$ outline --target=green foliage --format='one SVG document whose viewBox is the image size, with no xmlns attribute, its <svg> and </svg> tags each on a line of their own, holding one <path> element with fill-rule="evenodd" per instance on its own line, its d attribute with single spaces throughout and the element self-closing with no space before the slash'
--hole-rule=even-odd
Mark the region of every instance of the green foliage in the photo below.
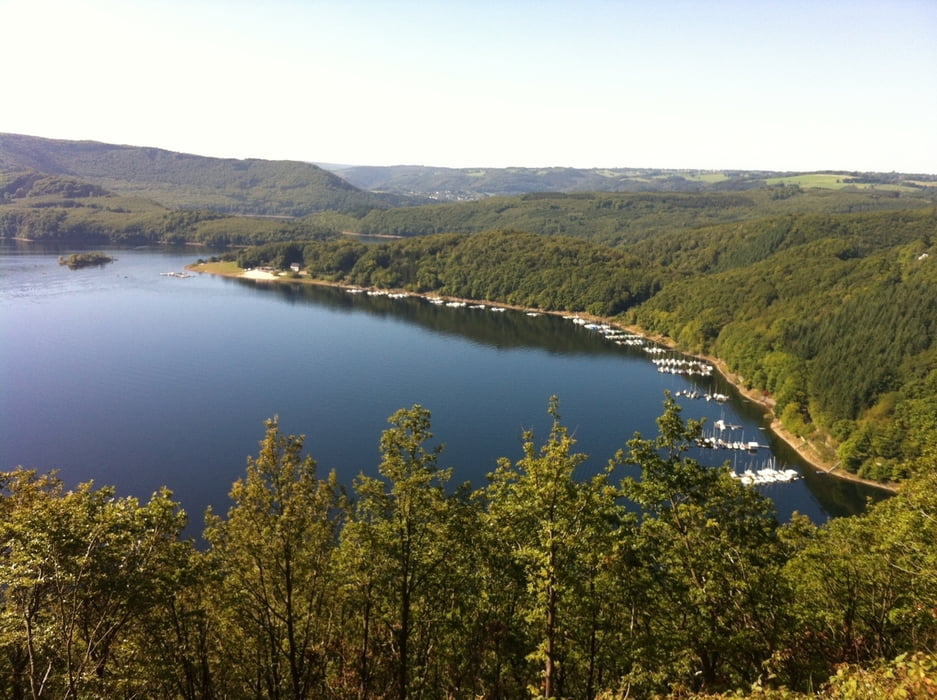
<svg viewBox="0 0 937 700">
<path fill-rule="evenodd" d="M 661 235 L 676 246 L 692 231 L 718 224 L 759 220 L 775 216 L 816 212 L 841 213 L 889 210 L 912 210 L 932 205 L 934 200 L 923 196 L 896 197 L 878 192 L 810 190 L 799 196 L 786 199 L 773 199 L 768 189 L 743 192 L 662 193 L 658 192 L 626 194 L 595 192 L 570 195 L 563 193 L 541 193 L 510 197 L 494 197 L 477 201 L 375 210 L 362 217 L 356 230 L 362 233 L 417 236 L 448 232 L 475 233 L 495 228 L 513 229 L 548 235 L 572 236 L 615 246 L 626 246 L 645 241 L 653 242 Z"/>
<path fill-rule="evenodd" d="M 646 266 L 630 255 L 583 241 L 558 237 L 545 242 L 542 237 L 526 233 L 498 230 L 467 236 L 447 234 L 369 245 L 348 241 L 327 241 L 306 244 L 302 249 L 302 264 L 311 276 L 354 285 L 404 289 L 456 297 L 489 300 L 535 308 L 582 311 L 603 315 L 615 315 L 649 297 L 662 283 L 665 273 L 654 266 Z M 238 262 L 243 267 L 272 266 L 283 267 L 288 257 L 292 262 L 299 244 L 276 244 L 238 252 Z"/>
<path fill-rule="evenodd" d="M 68 256 L 59 258 L 59 264 L 67 266 L 71 269 L 78 269 L 83 267 L 96 266 L 102 266 L 116 259 L 102 252 L 88 252 L 84 253 L 75 253 Z"/>
<path fill-rule="evenodd" d="M 810 698 L 930 697 L 935 681 L 933 652 L 937 636 L 937 474 L 916 476 L 893 498 L 871 506 L 865 514 L 816 526 L 799 517 L 781 527 L 768 500 L 728 476 L 726 469 L 703 467 L 687 456 L 703 425 L 682 419 L 679 406 L 668 395 L 655 439 L 638 436 L 591 478 L 578 474 L 586 459 L 560 420 L 558 400 L 550 401 L 551 429 L 541 447 L 526 433 L 520 460 L 500 459 L 486 487 L 450 486 L 451 470 L 438 467 L 442 446 L 431 446 L 430 412 L 418 405 L 396 412 L 381 437 L 378 475 L 356 478 L 353 501 L 346 499 L 333 474 L 319 479 L 313 458 L 303 455 L 303 437 L 281 436 L 276 419 L 268 421 L 259 452 L 233 487 L 227 516 L 206 514 L 206 551 L 179 539 L 186 519 L 164 489 L 144 505 L 87 484 L 68 491 L 57 478 L 20 470 L 0 473 L 0 695 L 16 698 L 140 697 L 166 698 L 539 697 Z M 612 475 L 622 466 L 639 470 L 616 485 Z"/>
<path fill-rule="evenodd" d="M 162 683 L 151 672 L 146 653 L 149 641 L 140 632 L 170 601 L 176 589 L 176 576 L 191 550 L 178 540 L 186 518 L 164 489 L 143 506 L 131 498 L 117 499 L 113 488 L 94 489 L 90 482 L 68 491 L 56 476 L 39 476 L 34 472 L 18 470 L 0 473 L 0 657 L 0 691 L 5 697 L 60 698 L 95 697 L 125 697 L 149 693 Z"/>
<path fill-rule="evenodd" d="M 735 687 L 758 674 L 781 643 L 787 626 L 786 608 L 791 596 L 780 574 L 786 555 L 771 502 L 729 476 L 726 470 L 703 467 L 685 455 L 701 434 L 701 423 L 681 421 L 679 408 L 668 395 L 656 439 L 645 439 L 638 435 L 629 444 L 627 463 L 641 468 L 641 479 L 627 478 L 622 485 L 623 494 L 642 508 L 635 550 L 640 565 L 649 572 L 648 590 L 638 613 L 642 635 L 642 668 L 670 669 L 666 676 L 634 673 L 635 684 L 678 683 L 697 689 Z"/>
<path fill-rule="evenodd" d="M 421 695 L 444 684 L 444 678 L 458 677 L 471 657 L 465 636 L 472 633 L 472 619 L 460 620 L 456 614 L 472 610 L 470 597 L 475 593 L 471 543 L 477 525 L 458 492 L 449 494 L 446 489 L 452 469 L 438 469 L 437 461 L 443 446 L 427 447 L 432 437 L 429 412 L 418 405 L 398 411 L 389 420 L 392 426 L 381 435 L 380 479 L 360 474 L 353 485 L 357 500 L 349 523 L 343 529 L 340 544 L 348 626 L 345 636 L 350 663 L 346 678 L 363 698 L 378 693 L 403 699 Z"/>
<path fill-rule="evenodd" d="M 819 698 L 830 700 L 880 700 L 884 698 L 894 699 L 923 700 L 937 696 L 937 655 L 921 652 L 911 654 L 902 654 L 888 662 L 880 662 L 868 667 L 844 664 L 837 669 L 835 674 L 825 682 L 817 693 L 803 693 L 784 688 L 766 688 L 757 683 L 749 693 L 677 695 L 688 700 L 808 700 Z"/>
<path fill-rule="evenodd" d="M 613 584 L 612 571 L 614 545 L 623 516 L 616 502 L 616 490 L 609 484 L 610 468 L 587 481 L 580 481 L 573 476 L 587 456 L 571 452 L 575 442 L 560 421 L 557 398 L 553 396 L 549 408 L 554 423 L 546 442 L 537 450 L 530 432 L 524 434 L 523 458 L 514 464 L 504 457 L 489 478 L 491 482 L 484 495 L 489 505 L 484 529 L 508 550 L 508 570 L 527 584 L 513 623 L 527 631 L 533 651 L 526 657 L 542 668 L 540 682 L 532 687 L 534 694 L 547 698 L 563 696 L 591 696 L 596 690 L 600 646 L 612 635 L 610 614 L 615 606 L 603 607 L 601 588 Z M 520 589 L 516 582 L 508 586 Z"/>
<path fill-rule="evenodd" d="M 921 459 L 922 451 L 937 438 L 932 421 L 925 415 L 934 392 L 923 389 L 935 367 L 935 337 L 937 333 L 937 270 L 925 254 L 932 244 L 935 211 L 916 212 L 804 217 L 703 231 L 681 243 L 683 250 L 697 253 L 677 260 L 673 251 L 661 255 L 688 269 L 694 259 L 691 277 L 671 283 L 633 313 L 633 321 L 649 330 L 674 337 L 688 346 L 718 356 L 751 387 L 766 391 L 775 403 L 775 411 L 792 431 L 807 436 L 819 430 L 834 431 L 841 445 L 840 454 L 846 467 L 871 478 L 899 479 L 916 469 L 933 469 Z"/>
<path fill-rule="evenodd" d="M 802 632 L 797 640 L 796 659 L 801 669 L 820 676 L 830 673 L 840 663 L 862 664 L 871 659 L 891 658 L 899 654 L 934 648 L 937 640 L 937 552 L 934 548 L 937 535 L 937 477 L 932 473 L 910 480 L 896 497 L 876 504 L 865 515 L 833 521 L 820 530 L 786 565 L 786 577 L 795 586 L 797 626 Z"/>
<path fill-rule="evenodd" d="M 324 479 L 316 478 L 316 463 L 309 457 L 302 458 L 303 437 L 281 436 L 276 418 L 268 422 L 258 458 L 249 460 L 245 477 L 235 483 L 230 494 L 234 504 L 225 518 L 207 514 L 205 536 L 211 545 L 210 560 L 217 570 L 221 582 L 213 598 L 214 615 L 224 621 L 217 644 L 228 646 L 225 656 L 233 662 L 224 677 L 224 685 L 233 696 L 312 697 L 324 694 L 326 672 L 337 643 L 328 607 L 338 585 L 333 564 L 337 534 L 341 523 L 342 499 L 334 472 Z"/>
<path fill-rule="evenodd" d="M 923 699 L 937 696 L 937 658 L 934 654 L 916 653 L 911 655 L 905 654 L 900 655 L 887 664 L 883 663 L 869 669 L 853 665 L 841 667 L 827 685 L 824 691 L 824 696 L 837 700 L 877 700 L 881 698 L 892 698 Z"/>
<path fill-rule="evenodd" d="M 662 235 L 637 242 L 629 250 L 686 273 L 713 273 L 748 267 L 765 260 L 776 253 L 792 252 L 808 244 L 819 241 L 826 241 L 818 252 L 844 261 L 867 256 L 874 252 L 909 244 L 914 249 L 900 252 L 903 261 L 908 262 L 929 248 L 933 229 L 934 209 L 921 206 L 920 211 L 902 211 L 903 207 L 895 206 L 846 208 L 830 207 L 829 213 L 794 212 L 784 216 L 772 216 L 770 210 L 732 225 L 721 224 L 701 227 L 693 231 L 672 229 Z M 810 263 L 809 257 L 803 254 L 802 262 Z M 833 277 L 829 272 L 822 280 L 829 280 Z"/>
</svg>

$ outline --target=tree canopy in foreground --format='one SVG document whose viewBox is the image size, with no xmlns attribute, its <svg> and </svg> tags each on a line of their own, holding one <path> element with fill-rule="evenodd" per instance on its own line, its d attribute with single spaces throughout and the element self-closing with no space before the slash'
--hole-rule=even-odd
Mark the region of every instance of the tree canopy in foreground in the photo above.
<svg viewBox="0 0 937 700">
<path fill-rule="evenodd" d="M 937 679 L 937 479 L 932 472 L 909 480 L 895 497 L 871 506 L 866 513 L 816 526 L 799 516 L 780 524 L 769 500 L 728 476 L 728 469 L 703 467 L 687 455 L 702 426 L 682 419 L 680 408 L 668 395 L 656 437 L 635 436 L 605 467 L 589 477 L 553 398 L 548 406 L 554 424 L 542 441 L 528 432 L 519 458 L 498 460 L 485 486 L 452 485 L 441 444 L 433 442 L 429 411 L 418 405 L 395 412 L 380 440 L 381 459 L 373 476 L 361 475 L 347 492 L 332 474 L 320 475 L 300 436 L 282 435 L 276 419 L 269 420 L 258 452 L 231 491 L 232 504 L 226 514 L 207 513 L 203 548 L 181 538 L 186 518 L 165 489 L 145 503 L 87 483 L 68 490 L 58 477 L 18 469 L 0 474 L 0 691 L 10 698 L 146 697 L 153 698 L 513 698 L 736 697 L 787 698 L 930 697 Z"/>
</svg>

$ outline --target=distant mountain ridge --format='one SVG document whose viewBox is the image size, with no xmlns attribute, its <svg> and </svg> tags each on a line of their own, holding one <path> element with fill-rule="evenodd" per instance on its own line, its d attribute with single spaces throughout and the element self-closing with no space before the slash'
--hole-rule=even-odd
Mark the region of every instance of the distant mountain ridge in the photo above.
<svg viewBox="0 0 937 700">
<path fill-rule="evenodd" d="M 42 172 L 49 175 L 73 177 L 121 195 L 145 198 L 170 209 L 203 209 L 235 215 L 302 217 L 318 212 L 333 211 L 360 217 L 372 210 L 439 202 L 461 201 L 535 193 L 614 192 L 622 193 L 730 191 L 760 189 L 770 185 L 795 184 L 804 187 L 875 188 L 912 192 L 937 189 L 937 175 L 909 175 L 897 173 L 793 173 L 766 171 L 629 168 L 450 168 L 409 165 L 385 166 L 321 165 L 308 162 L 218 158 L 180 153 L 158 148 L 110 144 L 93 141 L 71 141 L 15 134 L 0 133 L 0 173 Z"/>
<path fill-rule="evenodd" d="M 776 171 L 712 170 L 636 168 L 599 168 L 585 169 L 566 167 L 532 168 L 517 167 L 501 168 L 449 168 L 409 165 L 385 166 L 322 165 L 361 189 L 404 195 L 428 197 L 438 201 L 463 201 L 495 196 L 509 196 L 539 192 L 685 192 L 749 190 L 780 183 L 839 188 L 851 185 L 859 187 L 870 186 L 909 189 L 937 186 L 937 176 L 893 173 L 860 173 L 825 171 L 814 173 L 796 173 Z"/>
<path fill-rule="evenodd" d="M 297 217 L 328 210 L 360 214 L 372 209 L 419 202 L 405 197 L 377 195 L 363 191 L 334 174 L 310 163 L 285 161 L 223 159 L 174 152 L 157 148 L 118 145 L 89 141 L 69 141 L 13 134 L 0 134 L 0 172 L 36 171 L 52 175 L 74 177 L 119 194 L 146 197 L 166 207 L 181 209 L 209 209 L 230 214 L 288 216 Z"/>
</svg>

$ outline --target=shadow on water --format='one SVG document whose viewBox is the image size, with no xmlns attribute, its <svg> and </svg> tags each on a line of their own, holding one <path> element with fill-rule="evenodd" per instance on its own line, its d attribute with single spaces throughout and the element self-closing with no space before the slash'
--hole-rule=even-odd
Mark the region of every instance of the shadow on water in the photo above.
<svg viewBox="0 0 937 700">
<path fill-rule="evenodd" d="M 254 288 L 265 294 L 270 294 L 289 304 L 313 304 L 335 310 L 366 314 L 374 317 L 389 318 L 418 325 L 434 332 L 464 338 L 478 344 L 497 349 L 538 348 L 554 353 L 573 354 L 579 353 L 616 355 L 621 353 L 621 348 L 610 344 L 598 334 L 587 332 L 573 333 L 569 322 L 554 314 L 544 314 L 533 317 L 518 311 L 499 313 L 486 309 L 474 309 L 467 307 L 456 309 L 430 303 L 425 299 L 414 296 L 402 299 L 393 299 L 383 295 L 350 294 L 343 288 L 320 285 L 275 283 L 271 284 L 248 279 L 225 278 L 228 282 Z"/>
</svg>

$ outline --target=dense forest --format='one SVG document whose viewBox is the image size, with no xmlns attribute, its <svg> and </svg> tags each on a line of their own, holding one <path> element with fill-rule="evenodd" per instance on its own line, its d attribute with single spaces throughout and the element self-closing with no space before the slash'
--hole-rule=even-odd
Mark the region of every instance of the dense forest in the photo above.
<svg viewBox="0 0 937 700">
<path fill-rule="evenodd" d="M 285 270 L 299 262 L 313 277 L 364 287 L 396 288 L 468 299 L 494 300 L 531 308 L 582 311 L 604 316 L 617 314 L 650 297 L 671 277 L 663 267 L 646 264 L 636 257 L 622 251 L 572 238 L 552 237 L 547 240 L 537 234 L 496 230 L 473 235 L 441 234 L 379 244 L 365 244 L 347 240 L 298 243 L 282 243 L 244 249 L 230 255 L 244 268 L 268 265 Z"/>
<path fill-rule="evenodd" d="M 187 519 L 166 490 L 144 503 L 89 484 L 68 490 L 55 476 L 17 470 L 0 474 L 0 693 L 9 698 L 520 698 L 737 697 L 735 690 L 760 698 L 933 697 L 937 660 L 937 474 L 915 476 L 897 496 L 872 506 L 866 514 L 815 526 L 801 517 L 780 525 L 769 500 L 730 476 L 727 470 L 701 466 L 687 455 L 703 426 L 682 419 L 679 405 L 667 397 L 656 437 L 634 436 L 599 475 L 584 480 L 576 471 L 583 460 L 551 399 L 552 430 L 545 436 L 526 435 L 520 456 L 500 459 L 481 489 L 451 484 L 442 445 L 434 443 L 429 412 L 417 405 L 396 412 L 381 437 L 378 477 L 359 476 L 347 493 L 332 474 L 320 475 L 300 436 L 283 436 L 273 418 L 244 476 L 232 486 L 227 514 L 206 513 L 203 546 L 180 538 Z"/>
<path fill-rule="evenodd" d="M 829 462 L 840 460 L 847 469 L 873 479 L 898 480 L 916 470 L 936 468 L 933 451 L 937 436 L 937 271 L 933 263 L 937 211 L 832 217 L 822 216 L 777 219 L 704 231 L 692 239 L 662 238 L 646 244 L 644 252 L 674 271 L 685 269 L 689 276 L 673 282 L 629 315 L 629 320 L 651 332 L 665 333 L 686 349 L 718 356 L 751 387 L 767 391 L 776 403 L 776 411 L 789 429 L 827 448 Z"/>
<path fill-rule="evenodd" d="M 934 198 L 923 195 L 908 196 L 892 191 L 848 189 L 806 189 L 782 184 L 753 191 L 684 193 L 678 192 L 610 193 L 597 192 L 553 193 L 532 193 L 511 197 L 494 197 L 477 201 L 375 210 L 362 217 L 354 230 L 361 233 L 412 236 L 447 232 L 474 233 L 495 228 L 507 228 L 549 235 L 575 236 L 612 246 L 626 246 L 664 234 L 676 235 L 714 224 L 745 221 L 780 215 L 794 215 L 823 212 L 833 214 L 912 209 L 933 206 Z"/>
</svg>

